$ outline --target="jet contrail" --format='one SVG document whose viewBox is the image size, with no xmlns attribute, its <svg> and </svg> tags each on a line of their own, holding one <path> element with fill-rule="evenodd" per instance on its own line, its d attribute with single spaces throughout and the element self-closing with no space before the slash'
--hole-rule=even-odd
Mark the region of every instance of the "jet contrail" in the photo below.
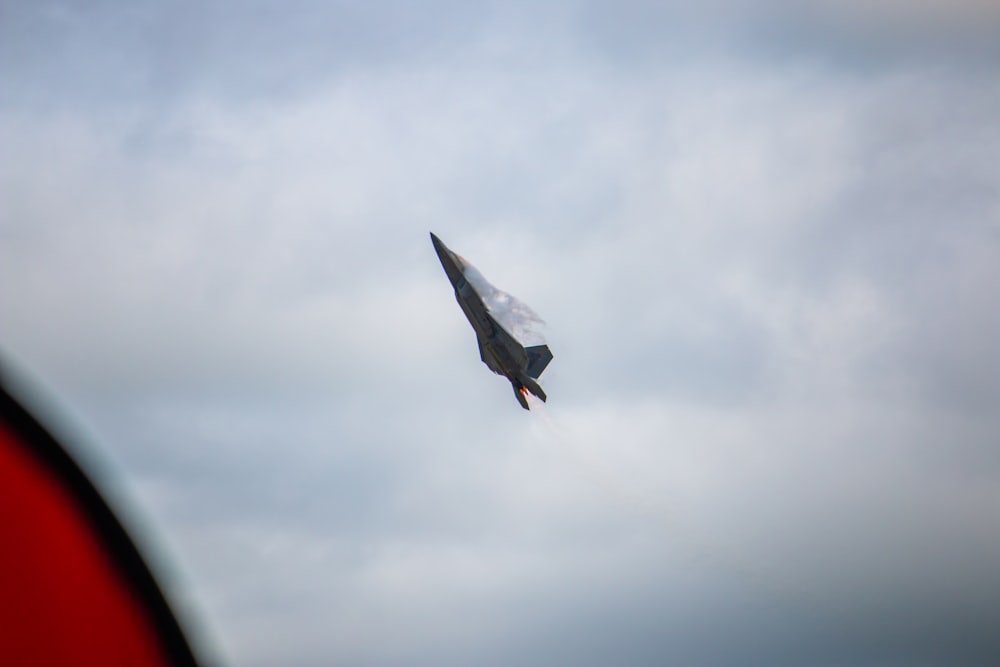
<svg viewBox="0 0 1000 667">
<path fill-rule="evenodd" d="M 545 345 L 545 339 L 542 330 L 545 324 L 544 320 L 529 306 L 512 295 L 492 285 L 475 266 L 462 258 L 465 263 L 465 277 L 481 297 L 489 312 L 505 330 L 512 334 L 523 346 Z"/>
<path fill-rule="evenodd" d="M 535 430 L 541 439 L 556 444 L 566 458 L 588 482 L 599 488 L 620 506 L 636 515 L 645 515 L 657 520 L 663 533 L 685 550 L 692 564 L 712 565 L 739 578 L 749 587 L 757 590 L 773 600 L 779 600 L 829 621 L 832 615 L 843 629 L 847 627 L 847 614 L 823 605 L 803 587 L 778 573 L 757 565 L 752 565 L 738 555 L 736 548 L 706 531 L 681 520 L 678 512 L 656 499 L 630 488 L 628 483 L 610 471 L 608 465 L 599 459 L 587 459 L 574 444 L 570 435 L 544 404 L 533 397 L 529 397 L 536 422 L 541 428 Z"/>
<path fill-rule="evenodd" d="M 540 424 L 551 438 L 574 465 L 590 482 L 604 491 L 618 503 L 637 514 L 648 514 L 662 518 L 671 517 L 674 513 L 669 507 L 654 499 L 631 489 L 622 480 L 615 477 L 606 463 L 596 458 L 586 458 L 579 447 L 575 447 L 566 431 L 549 412 L 544 403 L 530 396 L 532 412 L 536 413 L 536 423 Z"/>
</svg>

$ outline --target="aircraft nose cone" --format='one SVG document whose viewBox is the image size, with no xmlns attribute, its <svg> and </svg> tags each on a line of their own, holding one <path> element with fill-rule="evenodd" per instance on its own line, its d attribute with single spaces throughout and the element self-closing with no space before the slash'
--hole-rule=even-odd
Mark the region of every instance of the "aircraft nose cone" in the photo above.
<svg viewBox="0 0 1000 667">
<path fill-rule="evenodd" d="M 433 244 L 435 248 L 439 253 L 446 248 L 442 241 L 431 231 L 430 236 Z"/>
<path fill-rule="evenodd" d="M 430 233 L 431 239 L 440 261 L 445 271 L 453 285 L 457 285 L 460 278 L 464 270 L 464 265 L 458 257 L 448 249 L 446 245 L 434 234 Z"/>
<path fill-rule="evenodd" d="M 439 257 L 443 261 L 450 259 L 451 253 L 447 247 L 435 234 L 431 233 L 430 236 L 435 250 Z"/>
</svg>

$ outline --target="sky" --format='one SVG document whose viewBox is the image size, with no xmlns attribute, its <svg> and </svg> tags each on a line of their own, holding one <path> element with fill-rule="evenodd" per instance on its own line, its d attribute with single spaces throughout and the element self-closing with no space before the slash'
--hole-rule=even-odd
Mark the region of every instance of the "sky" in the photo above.
<svg viewBox="0 0 1000 667">
<path fill-rule="evenodd" d="M 13 0 L 0 12 L 0 349 L 36 405 L 55 420 L 137 538 L 205 662 L 222 665 L 580 665 L 996 665 L 1000 656 L 1000 10 L 986 0 L 854 2 L 501 2 L 35 2 Z M 542 317 L 554 359 L 540 379 L 550 400 L 525 413 L 504 381 L 487 370 L 430 243 L 430 231 Z"/>
</svg>

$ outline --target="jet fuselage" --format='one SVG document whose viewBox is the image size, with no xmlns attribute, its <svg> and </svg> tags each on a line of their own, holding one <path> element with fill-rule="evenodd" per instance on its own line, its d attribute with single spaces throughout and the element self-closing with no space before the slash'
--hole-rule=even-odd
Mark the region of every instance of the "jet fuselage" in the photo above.
<svg viewBox="0 0 1000 667">
<path fill-rule="evenodd" d="M 548 398 L 536 381 L 553 356 L 546 345 L 535 345 L 527 348 L 509 332 L 503 328 L 491 314 L 484 298 L 467 278 L 468 271 L 476 271 L 461 256 L 451 250 L 431 232 L 431 238 L 440 261 L 454 288 L 456 299 L 476 333 L 482 361 L 495 373 L 504 376 L 511 382 L 515 396 L 524 409 L 528 409 L 527 392 L 532 393 L 544 402 Z"/>
</svg>

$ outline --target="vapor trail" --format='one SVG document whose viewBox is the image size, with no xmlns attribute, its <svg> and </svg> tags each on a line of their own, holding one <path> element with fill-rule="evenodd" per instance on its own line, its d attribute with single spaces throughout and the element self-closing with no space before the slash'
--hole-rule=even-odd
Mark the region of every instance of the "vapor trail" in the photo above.
<svg viewBox="0 0 1000 667">
<path fill-rule="evenodd" d="M 529 396 L 539 439 L 557 446 L 561 455 L 589 482 L 599 488 L 620 506 L 634 514 L 649 516 L 657 522 L 659 530 L 685 551 L 692 564 L 713 565 L 741 580 L 746 586 L 762 593 L 776 602 L 780 601 L 827 621 L 833 616 L 841 629 L 849 628 L 847 614 L 823 604 L 803 586 L 778 573 L 761 566 L 751 564 L 739 556 L 738 549 L 701 528 L 683 521 L 680 513 L 658 500 L 630 488 L 628 482 L 615 475 L 604 462 L 598 459 L 588 459 L 573 442 L 570 434 L 549 411 L 544 402 Z"/>
<path fill-rule="evenodd" d="M 558 445 L 563 456 L 591 483 L 601 489 L 619 504 L 636 514 L 648 514 L 664 519 L 672 516 L 673 512 L 670 508 L 657 500 L 629 488 L 623 480 L 619 479 L 609 470 L 609 466 L 598 458 L 587 458 L 579 447 L 575 447 L 566 431 L 549 412 L 545 403 L 533 396 L 529 396 L 531 412 L 544 431 L 539 433 L 540 436 L 548 435 L 554 443 Z"/>
</svg>

